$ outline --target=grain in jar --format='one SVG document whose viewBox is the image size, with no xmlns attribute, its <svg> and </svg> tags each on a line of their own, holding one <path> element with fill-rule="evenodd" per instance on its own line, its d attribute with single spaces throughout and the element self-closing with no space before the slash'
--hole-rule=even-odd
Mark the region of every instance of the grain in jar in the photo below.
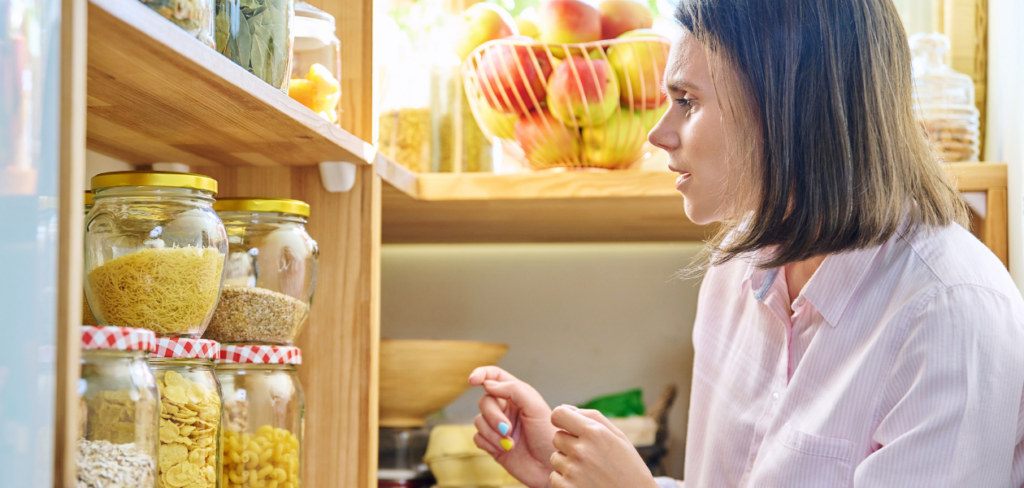
<svg viewBox="0 0 1024 488">
<path fill-rule="evenodd" d="M 85 291 L 89 306 L 99 324 L 145 328 L 163 336 L 199 338 L 205 330 L 219 297 L 228 245 L 223 225 L 212 207 L 217 188 L 216 181 L 206 176 L 181 173 L 142 172 L 103 173 L 92 179 L 94 206 L 88 215 L 85 236 Z"/>
<path fill-rule="evenodd" d="M 303 393 L 298 379 L 296 367 L 301 363 L 301 351 L 296 347 L 260 345 L 223 345 L 217 365 L 217 374 L 223 391 L 225 426 L 223 444 L 224 455 L 222 477 L 226 486 L 245 488 L 276 486 L 280 488 L 299 488 L 302 477 L 302 445 L 305 407 Z"/>
<path fill-rule="evenodd" d="M 158 400 L 156 381 L 147 364 L 148 355 L 155 346 L 155 336 L 151 331 L 131 328 L 83 326 L 81 330 L 82 355 L 78 399 L 79 420 L 76 447 L 76 487 L 81 488 L 102 488 L 113 486 L 128 488 L 153 488 L 156 475 Z"/>
<path fill-rule="evenodd" d="M 289 345 L 295 340 L 308 315 L 316 283 L 318 246 L 305 229 L 310 207 L 304 201 L 264 198 L 228 198 L 218 200 L 214 207 L 221 217 L 228 235 L 229 249 L 225 282 L 217 308 L 205 333 L 206 338 L 226 343 L 251 343 Z"/>
<path fill-rule="evenodd" d="M 220 386 L 214 371 L 214 363 L 220 352 L 220 345 L 214 341 L 185 338 L 158 338 L 149 365 L 156 379 L 160 395 L 160 420 L 158 432 L 159 446 L 157 461 L 157 488 L 216 488 L 222 486 L 219 477 L 221 458 L 220 442 L 222 413 Z"/>
</svg>

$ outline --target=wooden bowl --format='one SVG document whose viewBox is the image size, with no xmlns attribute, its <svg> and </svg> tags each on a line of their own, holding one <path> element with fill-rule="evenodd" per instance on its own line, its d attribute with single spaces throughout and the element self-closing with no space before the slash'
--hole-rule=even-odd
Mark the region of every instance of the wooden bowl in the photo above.
<svg viewBox="0 0 1024 488">
<path fill-rule="evenodd" d="M 443 408 L 456 399 L 469 388 L 468 377 L 476 367 L 496 364 L 507 351 L 509 346 L 503 344 L 463 341 L 406 340 L 382 340 L 380 344 L 380 380 L 379 399 L 380 413 L 379 424 L 383 427 L 416 427 L 425 425 L 425 417 Z"/>
</svg>

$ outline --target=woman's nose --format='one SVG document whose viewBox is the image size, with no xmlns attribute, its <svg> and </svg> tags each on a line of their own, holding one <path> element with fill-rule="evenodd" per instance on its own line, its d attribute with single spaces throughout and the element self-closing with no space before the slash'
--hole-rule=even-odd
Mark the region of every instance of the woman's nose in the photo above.
<svg viewBox="0 0 1024 488">
<path fill-rule="evenodd" d="M 674 106 L 665 113 L 648 135 L 648 139 L 651 144 L 668 152 L 671 152 L 679 148 L 680 142 L 679 136 L 676 127 L 671 127 L 672 125 L 670 121 Z"/>
</svg>

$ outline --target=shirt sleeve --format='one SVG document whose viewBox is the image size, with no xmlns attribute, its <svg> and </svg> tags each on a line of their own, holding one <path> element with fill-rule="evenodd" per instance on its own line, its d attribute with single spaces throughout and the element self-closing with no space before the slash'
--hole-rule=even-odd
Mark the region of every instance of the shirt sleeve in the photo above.
<svg viewBox="0 0 1024 488">
<path fill-rule="evenodd" d="M 855 487 L 985 487 L 1010 486 L 1021 466 L 1015 466 L 1015 450 L 1022 438 L 1020 412 L 1024 378 L 1024 327 L 1021 323 L 1021 313 L 1007 297 L 988 288 L 964 285 L 945 289 L 928 301 L 906 326 L 905 335 L 878 403 L 877 426 L 872 434 L 873 452 L 856 467 L 854 482 Z"/>
<path fill-rule="evenodd" d="M 675 480 L 671 478 L 661 477 L 656 477 L 655 480 L 660 488 L 685 488 L 683 482 Z"/>
</svg>

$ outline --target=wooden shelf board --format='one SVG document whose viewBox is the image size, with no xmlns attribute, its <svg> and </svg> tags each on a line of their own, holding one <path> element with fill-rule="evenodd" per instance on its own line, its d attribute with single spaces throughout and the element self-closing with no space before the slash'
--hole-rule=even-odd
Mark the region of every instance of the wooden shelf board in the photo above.
<svg viewBox="0 0 1024 488">
<path fill-rule="evenodd" d="M 291 166 L 310 165 L 325 161 L 342 161 L 367 164 L 382 158 L 374 147 L 332 124 L 246 71 L 136 0 L 89 0 L 88 16 L 87 119 L 87 148 L 137 165 L 158 162 L 177 162 L 198 166 L 222 165 L 239 166 Z"/>
<path fill-rule="evenodd" d="M 695 241 L 704 239 L 716 230 L 714 226 L 697 226 L 686 217 L 681 196 L 674 189 L 675 173 L 641 171 L 536 173 L 503 175 L 479 173 L 447 174 L 417 174 L 389 161 L 376 168 L 387 183 L 383 191 L 382 235 L 383 243 L 579 242 Z M 999 163 L 958 163 L 943 165 L 949 175 L 962 191 L 983 191 L 1006 186 L 1006 165 Z"/>
</svg>

